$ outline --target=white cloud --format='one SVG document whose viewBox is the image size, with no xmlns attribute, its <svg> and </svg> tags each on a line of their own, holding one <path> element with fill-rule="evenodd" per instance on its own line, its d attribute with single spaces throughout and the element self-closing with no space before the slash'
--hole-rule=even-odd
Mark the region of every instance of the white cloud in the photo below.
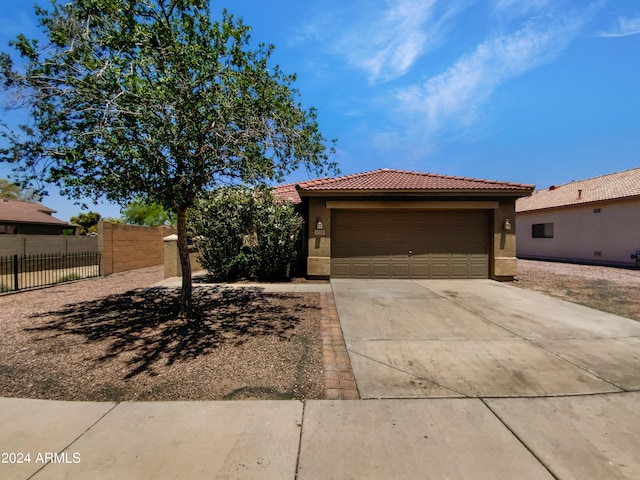
<svg viewBox="0 0 640 480">
<path fill-rule="evenodd" d="M 598 36 L 603 37 L 620 37 L 633 35 L 640 34 L 640 16 L 635 18 L 619 17 L 617 23 L 613 29 L 608 31 L 598 33 Z"/>
<path fill-rule="evenodd" d="M 397 93 L 397 98 L 403 111 L 416 113 L 423 117 L 430 132 L 434 132 L 446 126 L 468 126 L 476 120 L 478 110 L 491 96 L 499 86 L 510 79 L 555 59 L 577 35 L 585 20 L 574 16 L 561 19 L 552 19 L 546 18 L 528 22 L 524 27 L 512 34 L 498 37 L 479 44 L 473 52 L 462 57 L 445 72 L 428 80 L 425 84 L 408 88 Z"/>
<path fill-rule="evenodd" d="M 495 13 L 514 15 L 523 15 L 531 12 L 538 11 L 542 9 L 553 2 L 557 2 L 559 0 L 494 0 L 494 7 L 493 9 Z"/>
<path fill-rule="evenodd" d="M 290 43 L 297 44 L 310 40 L 316 43 L 324 43 L 331 54 L 346 58 L 349 66 L 364 71 L 367 75 L 370 83 L 389 82 L 406 74 L 421 56 L 440 47 L 444 42 L 445 32 L 451 25 L 453 18 L 475 0 L 450 0 L 446 2 L 435 0 L 349 0 L 338 7 L 327 9 L 314 8 L 312 19 L 297 28 L 297 33 L 290 38 Z"/>
<path fill-rule="evenodd" d="M 430 39 L 425 30 L 425 26 L 432 17 L 435 0 L 397 0 L 387 2 L 387 6 L 380 12 L 369 11 L 369 15 L 363 15 L 363 20 L 350 28 L 350 33 L 340 38 L 334 45 L 335 49 L 346 56 L 350 64 L 367 72 L 371 82 L 392 80 L 405 74 L 425 50 Z M 371 16 L 378 17 L 371 21 Z"/>
</svg>

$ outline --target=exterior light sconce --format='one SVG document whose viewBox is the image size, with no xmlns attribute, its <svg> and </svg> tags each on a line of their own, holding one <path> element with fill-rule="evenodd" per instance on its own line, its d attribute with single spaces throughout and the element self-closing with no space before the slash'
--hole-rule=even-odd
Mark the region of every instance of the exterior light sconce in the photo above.
<svg viewBox="0 0 640 480">
<path fill-rule="evenodd" d="M 507 219 L 505 219 L 502 225 L 503 230 L 506 231 L 510 231 L 512 230 L 512 226 L 510 221 L 507 217 Z"/>
<path fill-rule="evenodd" d="M 319 230 L 324 230 L 324 226 L 321 220 L 319 219 L 318 218 L 316 225 L 316 229 Z"/>
<path fill-rule="evenodd" d="M 326 234 L 323 223 L 320 218 L 318 218 L 314 234 L 318 237 L 325 236 Z"/>
</svg>

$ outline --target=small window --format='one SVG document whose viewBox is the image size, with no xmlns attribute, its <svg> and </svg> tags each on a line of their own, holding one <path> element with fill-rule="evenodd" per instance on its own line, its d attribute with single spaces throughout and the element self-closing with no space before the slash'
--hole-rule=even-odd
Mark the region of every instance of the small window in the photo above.
<svg viewBox="0 0 640 480">
<path fill-rule="evenodd" d="M 553 229 L 553 223 L 545 223 L 543 224 L 532 224 L 532 238 L 554 238 Z"/>
</svg>

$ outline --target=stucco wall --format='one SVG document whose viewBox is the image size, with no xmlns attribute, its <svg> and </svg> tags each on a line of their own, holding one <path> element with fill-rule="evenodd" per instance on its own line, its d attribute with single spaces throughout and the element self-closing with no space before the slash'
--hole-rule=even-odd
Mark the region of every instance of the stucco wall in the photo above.
<svg viewBox="0 0 640 480">
<path fill-rule="evenodd" d="M 0 235 L 0 256 L 63 253 L 92 252 L 98 252 L 98 237 L 55 235 Z"/>
<path fill-rule="evenodd" d="M 530 258 L 579 261 L 589 263 L 634 266 L 636 261 L 629 258 L 636 250 L 640 250 L 640 200 L 592 203 L 584 206 L 568 207 L 542 211 L 517 213 L 518 241 L 517 253 L 519 257 Z M 532 238 L 532 224 L 553 223 L 553 238 Z M 600 213 L 595 213 L 593 209 L 600 209 Z"/>
<path fill-rule="evenodd" d="M 182 277 L 182 268 L 179 256 L 177 243 L 178 237 L 175 233 L 164 238 L 164 278 L 175 277 Z M 200 263 L 197 248 L 193 245 L 189 245 L 189 252 L 190 264 L 192 275 L 195 273 L 204 270 Z"/>
<path fill-rule="evenodd" d="M 326 199 L 322 198 L 309 198 L 309 210 L 307 226 L 307 239 L 308 237 L 307 275 L 311 277 L 327 277 L 330 275 L 331 263 L 330 259 L 331 253 L 331 210 L 325 207 Z M 324 235 L 316 234 L 316 227 L 319 219 L 323 224 Z"/>
<path fill-rule="evenodd" d="M 492 250 L 490 253 L 490 272 L 492 278 L 500 280 L 509 280 L 517 274 L 516 239 L 515 202 L 515 198 L 506 198 L 500 200 L 499 207 L 494 210 L 493 221 L 493 241 Z M 511 230 L 504 230 L 504 220 L 508 220 L 511 225 Z"/>
<path fill-rule="evenodd" d="M 163 264 L 164 254 L 163 238 L 176 232 L 175 228 L 165 227 L 150 227 L 116 224 L 108 222 L 100 222 L 98 239 L 101 255 L 101 273 L 105 275 L 156 265 Z"/>
</svg>

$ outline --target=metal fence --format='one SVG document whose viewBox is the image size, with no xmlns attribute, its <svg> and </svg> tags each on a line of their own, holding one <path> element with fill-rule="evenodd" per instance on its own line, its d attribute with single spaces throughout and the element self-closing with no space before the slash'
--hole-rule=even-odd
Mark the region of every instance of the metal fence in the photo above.
<svg viewBox="0 0 640 480">
<path fill-rule="evenodd" d="M 79 253 L 0 256 L 0 293 L 50 285 L 63 282 L 99 276 L 100 272 L 100 252 L 79 252 Z"/>
</svg>

